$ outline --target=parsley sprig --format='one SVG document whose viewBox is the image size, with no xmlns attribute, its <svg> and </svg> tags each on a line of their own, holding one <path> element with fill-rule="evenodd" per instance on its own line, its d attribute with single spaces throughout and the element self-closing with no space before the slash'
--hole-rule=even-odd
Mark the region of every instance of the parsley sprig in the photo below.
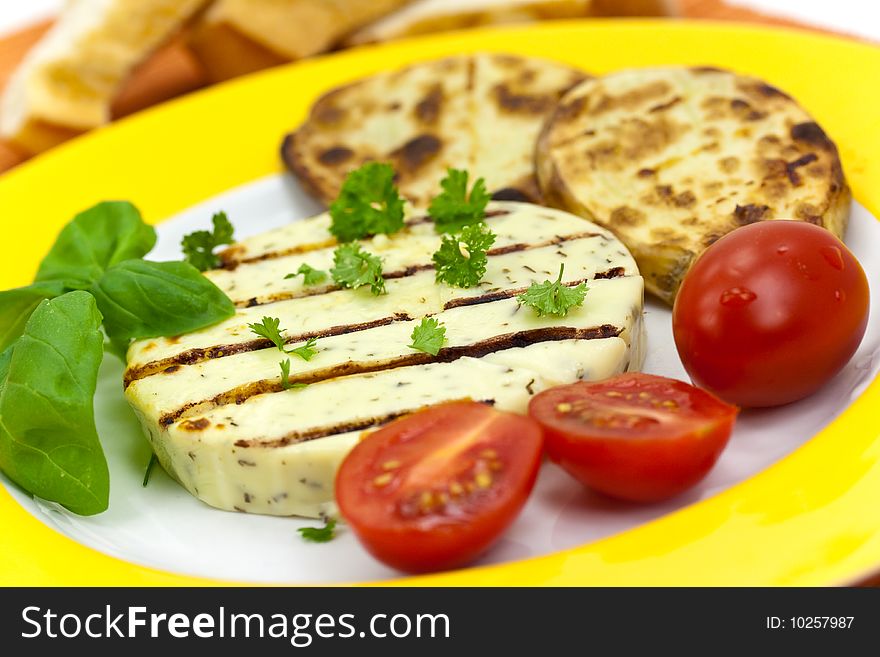
<svg viewBox="0 0 880 657">
<path fill-rule="evenodd" d="M 394 183 L 395 172 L 391 165 L 386 163 L 370 162 L 348 174 L 343 184 L 338 198 L 331 204 L 329 209 L 332 221 L 329 231 L 341 242 L 348 242 L 372 235 L 384 233 L 389 234 L 399 231 L 404 225 L 404 202 Z"/>
<path fill-rule="evenodd" d="M 277 349 L 285 354 L 294 354 L 306 361 L 310 361 L 318 351 L 315 338 L 308 339 L 305 345 L 289 350 L 285 349 L 286 340 L 282 334 L 282 330 L 280 327 L 280 319 L 276 317 L 264 317 L 260 323 L 247 324 L 252 332 L 259 336 L 270 340 Z"/>
<path fill-rule="evenodd" d="M 260 323 L 247 324 L 252 332 L 259 336 L 270 340 L 278 350 L 287 353 L 284 346 L 286 343 L 285 338 L 281 335 L 280 324 L 280 319 L 278 318 L 264 316 Z"/>
<path fill-rule="evenodd" d="M 315 347 L 317 341 L 314 337 L 307 340 L 305 345 L 287 351 L 287 353 L 294 354 L 306 361 L 310 361 L 312 358 L 318 351 Z"/>
<path fill-rule="evenodd" d="M 419 325 L 415 326 L 411 335 L 412 344 L 408 345 L 413 349 L 436 356 L 439 352 L 446 340 L 446 327 L 440 324 L 436 318 L 423 317 Z"/>
<path fill-rule="evenodd" d="M 290 370 L 291 364 L 290 359 L 285 359 L 284 361 L 280 361 L 279 365 L 281 372 L 281 385 L 283 390 L 295 389 L 299 389 L 307 387 L 307 384 L 303 383 L 290 383 Z"/>
<path fill-rule="evenodd" d="M 548 280 L 542 283 L 534 283 L 522 294 L 516 297 L 520 304 L 530 306 L 535 309 L 539 316 L 550 315 L 561 317 L 566 316 L 571 308 L 583 304 L 588 288 L 583 282 L 573 288 L 562 283 L 564 267 L 564 262 L 560 267 L 559 275 L 556 281 L 552 282 Z"/>
<path fill-rule="evenodd" d="M 436 273 L 436 280 L 457 287 L 465 288 L 477 286 L 485 274 L 488 262 L 487 253 L 497 236 L 483 223 L 468 225 L 457 235 L 444 235 L 440 248 L 433 256 Z"/>
<path fill-rule="evenodd" d="M 328 278 L 328 274 L 322 270 L 316 269 L 305 263 L 302 263 L 296 272 L 287 274 L 284 279 L 293 279 L 302 274 L 304 278 L 304 285 L 308 286 L 320 284 Z"/>
<path fill-rule="evenodd" d="M 281 371 L 281 383 L 282 389 L 286 390 L 290 389 L 292 385 L 289 380 L 290 376 L 290 372 L 291 362 L 289 358 L 279 362 L 279 366 Z"/>
<path fill-rule="evenodd" d="M 212 252 L 217 246 L 233 243 L 234 230 L 225 212 L 218 212 L 212 216 L 213 231 L 202 230 L 196 231 L 185 236 L 181 244 L 185 261 L 202 271 L 216 268 L 220 266 L 221 262 L 220 258 Z"/>
<path fill-rule="evenodd" d="M 336 283 L 342 287 L 355 289 L 369 284 L 373 295 L 386 294 L 385 283 L 382 273 L 382 262 L 380 258 L 366 251 L 357 243 L 349 243 L 338 246 L 334 253 L 334 265 L 330 273 Z"/>
<path fill-rule="evenodd" d="M 446 177 L 440 182 L 443 192 L 433 199 L 429 208 L 429 214 L 435 225 L 435 230 L 439 233 L 452 233 L 459 232 L 466 226 L 481 222 L 485 219 L 485 210 L 490 198 L 483 178 L 478 178 L 474 183 L 469 194 L 467 187 L 469 175 L 467 171 L 449 168 Z"/>
<path fill-rule="evenodd" d="M 335 538 L 335 528 L 337 524 L 337 520 L 331 518 L 326 521 L 324 526 L 319 528 L 309 527 L 304 527 L 297 530 L 305 541 L 320 543 L 325 543 Z"/>
</svg>

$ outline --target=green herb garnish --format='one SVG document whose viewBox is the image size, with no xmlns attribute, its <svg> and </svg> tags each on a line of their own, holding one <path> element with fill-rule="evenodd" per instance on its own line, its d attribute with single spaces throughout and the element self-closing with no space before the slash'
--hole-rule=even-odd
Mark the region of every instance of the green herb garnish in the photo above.
<svg viewBox="0 0 880 657">
<path fill-rule="evenodd" d="M 437 281 L 464 288 L 473 287 L 479 284 L 486 271 L 488 262 L 487 251 L 495 241 L 496 237 L 483 222 L 465 227 L 459 235 L 447 235 L 443 237 L 440 248 L 433 256 Z"/>
<path fill-rule="evenodd" d="M 296 389 L 300 389 L 308 387 L 308 384 L 302 383 L 290 383 L 289 379 L 290 377 L 290 368 L 291 366 L 290 359 L 283 360 L 279 364 L 281 371 L 281 384 L 283 390 Z"/>
<path fill-rule="evenodd" d="M 189 234 L 184 237 L 181 244 L 186 261 L 201 271 L 217 268 L 221 263 L 220 258 L 213 253 L 214 249 L 221 245 L 232 244 L 234 230 L 225 212 L 218 212 L 212 216 L 213 231 L 200 230 Z"/>
<path fill-rule="evenodd" d="M 93 294 L 104 317 L 104 326 L 110 338 L 124 349 L 132 339 L 182 334 L 208 326 L 234 314 L 234 305 L 224 293 L 189 264 L 180 261 L 160 262 L 132 259 L 109 267 L 103 276 L 90 287 L 89 291 Z"/>
<path fill-rule="evenodd" d="M 362 249 L 360 245 L 355 243 L 339 245 L 334 253 L 334 265 L 330 272 L 334 281 L 342 287 L 354 289 L 367 285 L 371 287 L 371 292 L 375 295 L 386 294 L 385 283 L 382 273 L 382 263 L 380 258 Z"/>
<path fill-rule="evenodd" d="M 304 285 L 308 286 L 320 284 L 328 278 L 328 275 L 325 271 L 316 269 L 305 263 L 300 265 L 299 269 L 294 273 L 287 274 L 284 279 L 292 279 L 302 274 L 304 278 Z"/>
<path fill-rule="evenodd" d="M 446 177 L 440 182 L 443 192 L 433 199 L 429 208 L 429 214 L 434 221 L 435 229 L 438 233 L 455 233 L 460 231 L 466 226 L 481 222 L 485 219 L 485 210 L 490 198 L 483 178 L 479 178 L 475 181 L 469 195 L 467 189 L 469 173 L 465 170 L 460 170 L 449 168 Z"/>
<path fill-rule="evenodd" d="M 301 535 L 303 539 L 310 542 L 323 543 L 328 542 L 335 537 L 335 528 L 337 524 L 336 520 L 331 518 L 326 521 L 324 526 L 319 528 L 308 527 L 300 528 L 297 530 Z"/>
<path fill-rule="evenodd" d="M 404 227 L 404 203 L 394 183 L 395 172 L 391 165 L 386 163 L 370 162 L 348 174 L 343 184 L 338 198 L 330 205 L 329 209 L 332 221 L 330 231 L 340 242 L 348 242 L 372 235 L 381 234 L 390 234 L 398 231 Z"/>
<path fill-rule="evenodd" d="M 132 340 L 182 334 L 212 325 L 235 314 L 234 304 L 192 265 L 182 262 L 154 262 L 141 260 L 155 246 L 156 230 L 144 223 L 138 210 L 129 202 L 103 202 L 79 214 L 65 226 L 39 267 L 34 284 L 0 293 L 0 470 L 29 493 L 60 504 L 80 515 L 98 514 L 107 508 L 109 496 L 109 472 L 94 424 L 93 401 L 98 369 L 103 358 L 106 333 L 110 349 L 122 358 Z"/>
<path fill-rule="evenodd" d="M 414 328 L 411 336 L 412 342 L 409 346 L 413 349 L 418 350 L 436 356 L 439 352 L 446 339 L 446 328 L 442 325 L 434 318 L 424 317 L 419 325 Z"/>
<path fill-rule="evenodd" d="M 556 281 L 552 282 L 548 280 L 540 284 L 534 283 L 522 294 L 517 297 L 518 303 L 533 307 L 539 316 L 550 315 L 564 317 L 572 307 L 579 306 L 583 304 L 588 288 L 583 282 L 573 288 L 562 283 L 562 278 L 564 267 L 564 262 L 560 267 L 559 275 Z"/>
<path fill-rule="evenodd" d="M 278 318 L 264 316 L 260 323 L 247 324 L 252 332 L 259 336 L 270 340 L 278 350 L 287 353 L 284 346 L 287 343 L 281 334 L 280 325 L 280 319 Z"/>
<path fill-rule="evenodd" d="M 0 357 L 0 467 L 11 480 L 32 494 L 61 504 L 79 515 L 93 515 L 106 510 L 109 500 L 109 472 L 95 426 L 93 404 L 98 371 L 104 352 L 101 319 L 94 297 L 84 291 L 72 291 L 54 299 L 42 301 L 26 323 L 22 335 Z"/>
<path fill-rule="evenodd" d="M 275 317 L 263 317 L 260 323 L 247 324 L 251 331 L 259 336 L 270 340 L 279 351 L 286 354 L 295 354 L 307 362 L 319 351 L 315 348 L 317 340 L 313 338 L 308 339 L 305 345 L 289 350 L 285 349 L 286 340 L 282 335 L 282 330 L 280 327 L 280 319 Z M 287 369 L 289 373 L 289 361 L 288 361 Z M 284 366 L 282 362 L 282 370 L 284 370 Z"/>
<path fill-rule="evenodd" d="M 294 354 L 306 361 L 310 361 L 312 358 L 318 351 L 315 347 L 316 343 L 316 338 L 309 338 L 305 345 L 290 350 L 286 353 Z"/>
<path fill-rule="evenodd" d="M 157 457 L 155 453 L 151 453 L 150 459 L 146 468 L 142 483 L 142 487 L 146 488 L 149 483 L 153 469 L 157 462 Z"/>
<path fill-rule="evenodd" d="M 292 385 L 289 380 L 290 376 L 290 370 L 291 364 L 290 359 L 286 359 L 280 362 L 279 364 L 281 372 L 281 383 L 282 389 L 286 390 L 290 389 Z"/>
</svg>

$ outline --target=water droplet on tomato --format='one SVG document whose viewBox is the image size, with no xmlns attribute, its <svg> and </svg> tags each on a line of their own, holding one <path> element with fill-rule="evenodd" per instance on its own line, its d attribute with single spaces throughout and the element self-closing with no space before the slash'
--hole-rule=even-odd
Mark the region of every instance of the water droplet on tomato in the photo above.
<svg viewBox="0 0 880 657">
<path fill-rule="evenodd" d="M 845 301 L 846 297 L 845 293 L 843 290 L 837 289 L 834 293 L 834 297 L 836 301 L 841 302 Z"/>
<path fill-rule="evenodd" d="M 835 269 L 843 271 L 845 267 L 845 263 L 841 252 L 839 248 L 835 246 L 827 246 L 827 245 L 820 248 L 820 252 L 829 265 Z"/>
<path fill-rule="evenodd" d="M 737 286 L 723 291 L 720 298 L 720 304 L 730 307 L 742 307 L 750 303 L 756 299 L 757 295 L 751 290 L 744 287 Z"/>
<path fill-rule="evenodd" d="M 811 269 L 804 261 L 798 258 L 795 258 L 792 263 L 797 272 L 805 278 L 809 280 L 817 280 L 821 277 L 816 273 L 815 269 Z"/>
<path fill-rule="evenodd" d="M 776 252 L 778 255 L 782 255 L 786 254 L 789 250 L 789 247 L 786 245 L 779 245 L 781 246 L 777 247 Z"/>
</svg>

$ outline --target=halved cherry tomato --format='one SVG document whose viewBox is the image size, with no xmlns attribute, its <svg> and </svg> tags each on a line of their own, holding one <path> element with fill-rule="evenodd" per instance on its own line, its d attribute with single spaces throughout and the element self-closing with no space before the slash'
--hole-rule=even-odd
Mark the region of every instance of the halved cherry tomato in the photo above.
<svg viewBox="0 0 880 657">
<path fill-rule="evenodd" d="M 383 562 L 401 570 L 419 572 L 449 568 L 465 564 L 483 553 L 516 518 L 533 487 L 541 461 L 542 436 L 540 427 L 530 418 L 499 411 L 477 402 L 455 402 L 438 405 L 388 424 L 357 445 L 342 463 L 336 479 L 336 496 L 341 513 L 368 551 Z"/>
<path fill-rule="evenodd" d="M 547 455 L 585 485 L 610 496 L 638 502 L 654 502 L 677 495 L 700 481 L 712 468 L 729 439 L 737 412 L 736 408 L 721 401 L 709 393 L 677 380 L 633 372 L 595 383 L 581 382 L 549 389 L 533 397 L 528 412 L 544 429 Z"/>
</svg>

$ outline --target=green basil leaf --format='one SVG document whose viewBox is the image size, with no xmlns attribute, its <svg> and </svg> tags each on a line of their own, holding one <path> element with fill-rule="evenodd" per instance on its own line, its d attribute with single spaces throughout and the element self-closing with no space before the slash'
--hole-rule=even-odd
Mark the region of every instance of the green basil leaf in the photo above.
<svg viewBox="0 0 880 657">
<path fill-rule="evenodd" d="M 29 318 L 41 301 L 59 296 L 65 292 L 65 283 L 61 281 L 45 281 L 28 286 L 4 291 L 0 291 L 0 351 L 4 350 L 21 335 Z"/>
<path fill-rule="evenodd" d="M 156 233 L 152 227 L 144 223 L 137 208 L 129 202 L 103 202 L 77 215 L 62 231 L 48 254 L 42 262 L 35 280 L 42 281 L 53 279 L 67 281 L 70 289 L 87 289 L 91 283 L 99 279 L 106 269 L 125 260 L 144 257 L 156 243 Z"/>
<path fill-rule="evenodd" d="M 104 338 L 100 329 L 101 316 L 91 295 L 80 290 L 40 303 L 26 324 L 23 334 L 0 358 L 0 467 L 10 479 L 33 495 L 56 502 L 81 515 L 92 515 L 106 510 L 109 499 L 109 471 L 95 428 L 93 405 L 98 369 L 102 359 Z"/>
<path fill-rule="evenodd" d="M 104 317 L 104 326 L 111 339 L 115 341 L 177 335 L 197 330 L 216 323 L 233 315 L 235 311 L 234 305 L 225 294 L 191 265 L 183 262 L 156 262 L 140 260 L 127 260 L 109 268 L 101 279 L 90 288 Z"/>
</svg>

